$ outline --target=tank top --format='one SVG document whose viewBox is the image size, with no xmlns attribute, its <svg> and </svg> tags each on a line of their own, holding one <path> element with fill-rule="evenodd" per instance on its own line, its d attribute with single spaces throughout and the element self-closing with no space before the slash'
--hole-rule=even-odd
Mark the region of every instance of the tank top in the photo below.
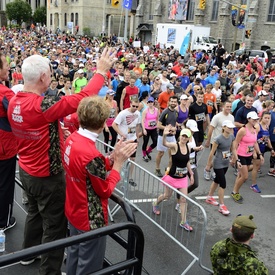
<svg viewBox="0 0 275 275">
<path fill-rule="evenodd" d="M 112 102 L 112 107 L 110 109 L 110 113 L 108 119 L 107 117 L 106 123 L 107 127 L 111 127 L 113 122 L 114 122 L 116 113 L 117 105 L 117 103 L 114 99 Z"/>
<path fill-rule="evenodd" d="M 123 108 L 126 109 L 130 107 L 130 101 L 135 98 L 138 99 L 138 89 L 135 85 L 134 87 L 126 86 L 125 88 L 126 92 L 124 100 Z"/>
<path fill-rule="evenodd" d="M 185 112 L 181 110 L 183 109 L 180 108 L 180 105 L 178 106 L 179 108 L 178 108 L 179 110 L 177 120 L 177 122 L 181 124 L 182 123 L 188 118 L 188 109 L 187 107 Z"/>
<path fill-rule="evenodd" d="M 147 109 L 149 107 L 145 104 L 147 103 L 144 103 L 142 100 L 141 102 L 143 105 L 143 107 L 140 111 L 140 115 L 142 116 L 143 111 Z"/>
<path fill-rule="evenodd" d="M 247 128 L 248 127 L 245 127 L 246 133 L 240 141 L 239 145 L 237 149 L 237 154 L 244 157 L 252 156 L 253 154 L 254 149 L 254 145 L 257 139 L 257 135 L 255 130 L 255 133 L 251 133 Z"/>
<path fill-rule="evenodd" d="M 187 176 L 188 171 L 187 167 L 187 163 L 189 160 L 189 150 L 187 145 L 186 144 L 187 152 L 185 155 L 181 153 L 179 143 L 177 143 L 177 151 L 175 155 L 172 155 L 172 164 L 169 172 L 169 176 L 170 176 L 173 178 L 183 178 Z"/>
<path fill-rule="evenodd" d="M 260 123 L 260 131 L 259 131 L 257 136 L 257 140 L 261 153 L 264 153 L 267 145 L 268 144 L 268 140 L 270 135 L 269 134 L 269 130 L 264 130 L 261 125 Z"/>
<path fill-rule="evenodd" d="M 148 108 L 145 110 L 146 114 L 144 120 L 144 125 L 145 129 L 147 129 L 151 130 L 156 128 L 157 126 L 157 117 L 158 113 L 157 108 L 154 107 L 154 112 L 153 114 L 151 113 L 149 108 Z"/>
</svg>

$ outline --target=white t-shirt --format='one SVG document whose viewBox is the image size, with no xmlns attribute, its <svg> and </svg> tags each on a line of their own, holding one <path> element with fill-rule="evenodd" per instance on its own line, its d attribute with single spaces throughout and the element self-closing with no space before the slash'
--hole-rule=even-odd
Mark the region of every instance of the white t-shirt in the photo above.
<svg viewBox="0 0 275 275">
<path fill-rule="evenodd" d="M 239 89 L 239 88 L 243 86 L 244 85 L 239 82 L 236 82 L 233 86 L 233 94 L 236 95 Z"/>
<path fill-rule="evenodd" d="M 254 101 L 252 105 L 252 106 L 256 108 L 258 113 L 260 113 L 263 109 L 262 104 L 264 103 L 262 102 L 258 99 Z"/>
<path fill-rule="evenodd" d="M 128 109 L 124 109 L 126 110 L 121 111 L 118 115 L 114 121 L 118 126 L 119 129 L 121 133 L 127 137 L 127 140 L 133 140 L 133 141 L 137 139 L 136 130 L 136 126 L 141 123 L 141 119 L 140 112 L 136 110 L 134 113 L 130 112 Z M 121 139 L 121 137 L 122 136 L 118 135 L 118 139 Z"/>
<path fill-rule="evenodd" d="M 222 125 L 223 121 L 228 120 L 230 120 L 234 125 L 234 116 L 231 114 L 226 115 L 222 112 L 221 112 L 217 114 L 212 118 L 210 125 L 214 127 L 211 138 L 210 142 L 212 145 L 214 140 L 218 135 L 222 134 Z"/>
<path fill-rule="evenodd" d="M 221 97 L 222 93 L 221 89 L 216 90 L 214 87 L 211 91 L 211 93 L 215 95 L 216 96 L 216 100 L 217 104 L 220 104 L 221 100 Z"/>
</svg>

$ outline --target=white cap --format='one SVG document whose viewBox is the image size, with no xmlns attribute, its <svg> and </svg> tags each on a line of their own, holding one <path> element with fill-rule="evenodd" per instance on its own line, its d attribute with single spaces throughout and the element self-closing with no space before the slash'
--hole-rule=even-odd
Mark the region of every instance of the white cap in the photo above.
<svg viewBox="0 0 275 275">
<path fill-rule="evenodd" d="M 79 66 L 79 68 L 84 68 L 85 67 L 83 63 L 80 63 Z"/>
<path fill-rule="evenodd" d="M 81 74 L 85 72 L 81 69 L 80 69 L 76 72 L 79 74 Z"/>
<path fill-rule="evenodd" d="M 225 126 L 229 128 L 235 128 L 236 126 L 231 122 L 233 121 L 227 120 L 223 121 L 222 124 L 223 128 Z"/>
<path fill-rule="evenodd" d="M 171 73 L 170 76 L 171 78 L 176 77 L 177 77 L 177 75 L 173 73 Z"/>
<path fill-rule="evenodd" d="M 267 96 L 268 94 L 265 90 L 261 90 L 260 92 L 259 90 L 258 96 Z"/>
<path fill-rule="evenodd" d="M 188 96 L 186 94 L 182 94 L 180 98 L 180 100 L 184 100 L 188 99 Z"/>
<path fill-rule="evenodd" d="M 191 119 L 189 119 L 186 124 L 187 129 L 188 128 L 193 132 L 198 132 L 199 130 L 197 126 L 197 122 L 195 120 Z"/>
<path fill-rule="evenodd" d="M 256 112 L 254 111 L 252 111 L 247 114 L 247 119 L 251 118 L 252 119 L 256 119 L 254 120 L 258 119 L 259 119 L 259 118 Z"/>
</svg>

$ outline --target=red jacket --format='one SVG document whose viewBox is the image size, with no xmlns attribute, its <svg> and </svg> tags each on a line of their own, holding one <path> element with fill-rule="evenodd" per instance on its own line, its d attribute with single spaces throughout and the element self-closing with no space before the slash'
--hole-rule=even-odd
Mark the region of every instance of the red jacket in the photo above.
<svg viewBox="0 0 275 275">
<path fill-rule="evenodd" d="M 59 120 L 66 116 L 75 112 L 81 99 L 85 97 L 97 94 L 101 88 L 104 82 L 104 78 L 101 74 L 96 74 L 80 93 L 68 96 L 59 97 L 49 96 L 42 96 L 32 93 L 19 92 L 11 99 L 8 111 L 8 116 L 11 124 L 12 130 L 17 139 L 18 143 L 20 160 L 19 164 L 22 169 L 29 174 L 36 177 L 45 177 L 58 174 L 63 170 L 62 163 L 62 154 L 64 146 L 63 134 Z"/>
<path fill-rule="evenodd" d="M 76 228 L 80 230 L 87 231 L 102 227 L 108 224 L 108 199 L 111 195 L 116 185 L 120 179 L 120 175 L 116 170 L 112 170 L 108 173 L 106 172 L 111 169 L 109 159 L 104 157 L 97 149 L 93 140 L 88 135 L 86 136 L 83 129 L 78 130 L 68 137 L 65 143 L 64 164 L 66 179 L 66 192 L 65 213 L 70 223 Z"/>
<path fill-rule="evenodd" d="M 8 159 L 14 157 L 17 153 L 17 146 L 16 139 L 14 135 L 11 130 L 10 124 L 7 117 L 7 111 L 9 103 L 9 102 L 14 95 L 14 93 L 12 90 L 0 83 L 0 160 L 3 160 Z"/>
</svg>

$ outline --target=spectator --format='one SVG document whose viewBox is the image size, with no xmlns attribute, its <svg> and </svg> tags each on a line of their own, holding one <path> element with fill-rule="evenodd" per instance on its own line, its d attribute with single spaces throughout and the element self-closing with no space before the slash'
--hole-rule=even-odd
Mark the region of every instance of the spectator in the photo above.
<svg viewBox="0 0 275 275">
<path fill-rule="evenodd" d="M 102 227 L 108 224 L 108 199 L 111 195 L 116 185 L 120 180 L 120 174 L 124 161 L 134 153 L 136 149 L 136 144 L 132 143 L 127 144 L 121 141 L 118 143 L 110 157 L 106 158 L 98 151 L 95 145 L 96 139 L 104 127 L 105 121 L 108 118 L 110 111 L 108 104 L 101 98 L 97 97 L 89 97 L 83 99 L 80 103 L 77 111 L 81 128 L 66 140 L 64 158 L 65 162 L 66 182 L 66 195 L 65 212 L 69 222 L 70 234 L 71 236 L 79 234 Z M 97 271 L 103 267 L 103 263 L 106 245 L 106 236 L 74 245 L 68 248 L 68 255 L 66 265 L 66 275 L 87 274 Z"/>
<path fill-rule="evenodd" d="M 257 227 L 253 220 L 253 216 L 252 215 L 248 216 L 237 216 L 234 220 L 231 229 L 232 234 L 232 238 L 228 238 L 224 240 L 217 242 L 212 248 L 210 253 L 212 265 L 213 267 L 214 275 L 225 274 L 237 274 L 256 275 L 254 274 L 268 275 L 268 270 L 263 263 L 257 258 L 256 254 L 249 245 L 251 240 L 254 236 L 254 232 Z"/>
<path fill-rule="evenodd" d="M 66 96 L 59 98 L 55 98 L 47 96 L 43 97 L 41 95 L 47 88 L 50 82 L 51 72 L 51 68 L 48 60 L 38 55 L 34 55 L 25 59 L 22 68 L 22 72 L 24 80 L 24 91 L 19 93 L 11 100 L 8 115 L 12 129 L 18 142 L 20 159 L 19 160 L 19 170 L 20 178 L 27 194 L 29 203 L 28 213 L 25 224 L 23 248 L 26 248 L 66 237 L 66 229 L 67 225 L 64 213 L 65 193 L 65 181 L 62 164 L 62 154 L 64 146 L 64 138 L 59 121 L 59 119 L 67 115 L 75 112 L 79 102 L 83 98 L 97 93 L 100 89 L 104 81 L 104 76 L 111 67 L 115 52 L 105 49 L 101 57 L 98 62 L 98 72 L 84 89 L 81 93 L 70 96 Z M 41 255 L 40 274 L 59 274 L 63 259 L 63 248 Z M 33 263 L 35 258 L 21 260 L 21 264 L 26 265 Z M 69 133 L 64 133 L 65 137 Z"/>
</svg>

